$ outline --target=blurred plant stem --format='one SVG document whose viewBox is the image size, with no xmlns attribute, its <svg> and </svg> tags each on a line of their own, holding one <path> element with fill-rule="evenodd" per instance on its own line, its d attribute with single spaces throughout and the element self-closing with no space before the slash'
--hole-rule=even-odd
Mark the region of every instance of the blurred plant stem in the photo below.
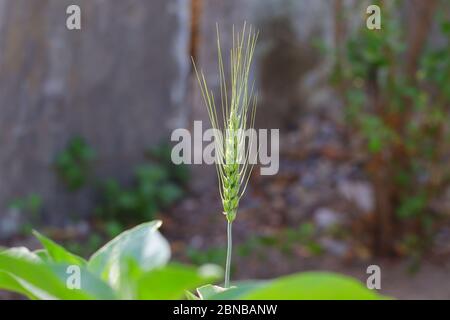
<svg viewBox="0 0 450 320">
<path fill-rule="evenodd" d="M 225 276 L 225 280 L 224 287 L 227 288 L 229 287 L 230 279 L 231 260 L 232 252 L 232 222 L 228 220 L 227 225 L 227 250 L 226 263 Z"/>
</svg>

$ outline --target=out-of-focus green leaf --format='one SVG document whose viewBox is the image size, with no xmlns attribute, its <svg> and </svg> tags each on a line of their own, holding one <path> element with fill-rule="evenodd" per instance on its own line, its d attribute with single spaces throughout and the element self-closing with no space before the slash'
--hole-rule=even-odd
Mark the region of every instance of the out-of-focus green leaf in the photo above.
<svg viewBox="0 0 450 320">
<path fill-rule="evenodd" d="M 74 276 L 76 271 L 77 273 L 79 269 L 80 281 L 80 289 L 66 289 L 71 292 L 78 291 L 82 290 L 84 293 L 89 295 L 91 297 L 88 299 L 112 300 L 117 298 L 116 294 L 111 287 L 97 276 L 92 273 L 83 266 L 71 265 L 63 264 L 65 265 L 52 265 L 54 264 L 48 266 L 52 271 L 55 274 L 65 283 L 67 288 L 67 282 L 70 276 Z"/>
<path fill-rule="evenodd" d="M 19 251 L 10 251 L 0 253 L 0 271 L 3 272 L 3 283 L 0 283 L 0 288 L 4 289 L 13 290 L 19 293 L 26 294 L 29 298 L 48 299 L 94 299 L 94 297 L 81 290 L 70 290 L 66 287 L 66 283 L 59 278 L 48 266 L 41 262 L 23 254 L 15 254 Z M 15 287 L 11 287 L 13 278 L 15 281 Z M 9 277 L 5 277 L 5 273 L 9 275 Z"/>
<path fill-rule="evenodd" d="M 220 292 L 209 297 L 210 300 L 234 300 L 241 299 L 241 297 L 248 293 L 256 290 L 270 282 L 268 281 L 244 281 L 236 283 L 230 288 L 222 292 Z"/>
<path fill-rule="evenodd" d="M 136 169 L 136 175 L 138 179 L 149 181 L 156 183 L 163 181 L 168 179 L 168 174 L 167 169 L 161 166 L 143 165 Z"/>
<path fill-rule="evenodd" d="M 253 283 L 249 282 L 230 289 L 225 292 L 209 296 L 209 299 L 219 299 L 266 300 L 273 299 L 278 300 L 282 299 L 291 300 L 365 300 L 382 299 L 384 298 L 373 291 L 366 288 L 358 281 L 352 278 L 338 274 L 323 272 L 306 272 L 279 278 L 275 280 L 262 283 Z"/>
<path fill-rule="evenodd" d="M 7 272 L 3 271 L 0 270 L 0 289 L 18 293 L 30 299 L 36 299 L 32 292 L 31 292 L 22 286 L 22 284 L 11 274 Z"/>
<path fill-rule="evenodd" d="M 427 198 L 424 194 L 420 194 L 422 195 L 412 196 L 407 198 L 402 201 L 396 212 L 399 217 L 405 219 L 415 217 L 419 215 L 425 208 L 427 203 Z"/>
<path fill-rule="evenodd" d="M 445 21 L 441 23 L 441 29 L 444 34 L 450 35 L 450 21 Z"/>
<path fill-rule="evenodd" d="M 189 291 L 185 291 L 185 293 L 187 300 L 200 300 L 200 298 L 196 296 L 192 293 Z"/>
<path fill-rule="evenodd" d="M 305 299 L 324 300 L 346 300 L 350 299 L 367 300 L 380 299 L 381 297 L 377 293 L 366 288 L 358 281 L 349 277 L 337 274 L 322 272 L 307 272 L 279 278 L 271 282 L 266 285 L 242 295 L 241 299 L 290 299 L 301 300 Z"/>
<path fill-rule="evenodd" d="M 223 292 L 229 289 L 214 285 L 209 284 L 201 287 L 197 288 L 197 292 L 201 300 L 207 300 L 209 299 L 215 295 Z"/>
<path fill-rule="evenodd" d="M 7 255 L 23 259 L 27 261 L 34 262 L 41 262 L 41 258 L 34 252 L 31 252 L 28 248 L 24 247 L 13 247 L 2 251 L 0 251 L 0 255 L 1 254 Z"/>
<path fill-rule="evenodd" d="M 168 206 L 182 197 L 183 193 L 182 189 L 176 185 L 172 183 L 167 183 L 162 185 L 159 191 L 158 195 L 158 199 L 162 206 Z"/>
<path fill-rule="evenodd" d="M 155 268 L 164 266 L 170 259 L 170 248 L 167 241 L 158 231 L 162 221 L 153 221 L 139 225 L 134 228 L 124 232 L 109 242 L 92 255 L 88 263 L 88 268 L 117 289 L 119 285 L 120 275 L 123 269 L 126 268 L 127 261 L 131 259 L 135 261 L 140 269 L 145 272 Z"/>
<path fill-rule="evenodd" d="M 149 299 L 180 299 L 184 296 L 186 291 L 216 280 L 218 275 L 202 274 L 201 269 L 177 264 L 170 264 L 165 267 L 152 270 L 146 273 L 139 279 L 137 289 L 137 298 L 146 300 Z"/>
<path fill-rule="evenodd" d="M 45 249 L 51 261 L 57 263 L 63 263 L 79 265 L 81 266 L 86 265 L 86 261 L 82 258 L 76 255 L 71 253 L 61 246 L 50 239 L 41 234 L 34 229 L 33 233 L 40 242 Z"/>
<path fill-rule="evenodd" d="M 43 262 L 50 262 L 51 260 L 51 259 L 46 249 L 39 249 L 32 252 L 39 257 Z"/>
</svg>

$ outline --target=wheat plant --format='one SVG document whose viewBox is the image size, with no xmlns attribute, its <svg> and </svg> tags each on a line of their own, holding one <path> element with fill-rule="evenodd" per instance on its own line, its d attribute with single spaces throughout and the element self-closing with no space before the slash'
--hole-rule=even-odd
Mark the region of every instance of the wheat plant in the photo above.
<svg viewBox="0 0 450 320">
<path fill-rule="evenodd" d="M 248 29 L 245 22 L 241 30 L 236 32 L 233 25 L 232 46 L 230 53 L 230 61 L 229 78 L 225 73 L 218 25 L 216 25 L 217 36 L 218 70 L 220 92 L 219 107 L 217 107 L 213 91 L 208 85 L 203 72 L 198 70 L 194 61 L 193 62 L 195 72 L 200 86 L 202 97 L 207 108 L 212 128 L 220 134 L 214 136 L 216 155 L 216 167 L 219 183 L 219 189 L 223 207 L 223 212 L 227 220 L 227 251 L 224 286 L 229 288 L 232 247 L 232 225 L 237 213 L 240 200 L 244 193 L 255 161 L 249 161 L 257 155 L 253 153 L 253 139 L 246 140 L 245 131 L 254 127 L 257 99 L 254 90 L 254 82 L 250 86 L 249 76 L 258 34 L 251 25 Z"/>
</svg>

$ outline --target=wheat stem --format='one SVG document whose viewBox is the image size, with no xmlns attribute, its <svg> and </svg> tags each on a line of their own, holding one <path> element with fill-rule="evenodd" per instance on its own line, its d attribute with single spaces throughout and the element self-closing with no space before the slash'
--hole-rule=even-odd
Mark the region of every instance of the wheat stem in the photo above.
<svg viewBox="0 0 450 320">
<path fill-rule="evenodd" d="M 225 278 L 224 288 L 229 288 L 230 279 L 231 267 L 232 246 L 232 222 L 228 221 L 227 224 L 227 252 L 226 259 Z"/>
</svg>

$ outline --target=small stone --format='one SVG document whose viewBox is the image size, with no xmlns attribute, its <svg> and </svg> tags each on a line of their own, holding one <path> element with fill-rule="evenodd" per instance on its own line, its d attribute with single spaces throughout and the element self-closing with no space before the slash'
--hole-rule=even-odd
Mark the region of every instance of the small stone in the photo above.
<svg viewBox="0 0 450 320">
<path fill-rule="evenodd" d="M 279 196 L 277 196 L 273 199 L 272 204 L 273 208 L 276 210 L 282 210 L 286 208 L 286 202 L 283 197 Z"/>
<path fill-rule="evenodd" d="M 190 242 L 190 245 L 195 248 L 201 248 L 203 246 L 204 242 L 204 238 L 198 235 L 194 235 L 196 236 L 193 236 Z"/>
<path fill-rule="evenodd" d="M 14 208 L 12 208 L 7 211 L 5 216 L 2 217 L 0 225 L 0 239 L 7 239 L 18 233 L 21 226 L 21 216 L 20 211 Z"/>
<path fill-rule="evenodd" d="M 357 182 L 353 181 L 343 180 L 338 183 L 338 192 L 348 200 L 354 202 L 364 213 L 368 213 L 374 210 L 374 192 L 372 187 L 369 183 L 365 182 Z"/>
<path fill-rule="evenodd" d="M 330 253 L 339 257 L 344 257 L 347 253 L 349 248 L 347 243 L 337 240 L 329 238 L 324 238 L 320 240 L 321 245 Z"/>
<path fill-rule="evenodd" d="M 77 234 L 82 237 L 88 236 L 91 231 L 91 228 L 88 222 L 86 221 L 79 221 L 75 226 Z"/>
<path fill-rule="evenodd" d="M 302 175 L 301 180 L 302 187 L 303 186 L 307 188 L 312 188 L 316 185 L 317 181 L 317 178 L 311 173 L 306 172 L 306 173 Z"/>
<path fill-rule="evenodd" d="M 319 208 L 314 214 L 314 220 L 317 227 L 322 229 L 326 229 L 339 223 L 341 219 L 342 215 L 339 213 L 335 211 L 328 208 Z"/>
</svg>

